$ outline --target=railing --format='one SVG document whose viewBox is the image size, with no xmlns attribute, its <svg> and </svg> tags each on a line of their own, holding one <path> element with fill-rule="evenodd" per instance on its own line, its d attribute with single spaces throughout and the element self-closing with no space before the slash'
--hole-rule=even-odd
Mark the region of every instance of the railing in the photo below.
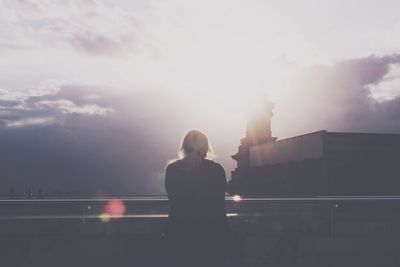
<svg viewBox="0 0 400 267">
<path fill-rule="evenodd" d="M 226 207 L 233 231 L 233 249 L 230 266 L 400 266 L 400 197 L 327 197 L 305 198 L 226 198 Z M 165 248 L 163 233 L 168 211 L 168 203 L 166 198 L 142 198 L 53 199 L 22 199 L 0 200 L 0 266 L 162 266 Z"/>
</svg>

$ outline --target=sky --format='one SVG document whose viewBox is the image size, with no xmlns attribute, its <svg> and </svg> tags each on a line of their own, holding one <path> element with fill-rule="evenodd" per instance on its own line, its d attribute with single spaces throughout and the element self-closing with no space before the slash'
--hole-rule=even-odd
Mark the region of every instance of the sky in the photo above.
<svg viewBox="0 0 400 267">
<path fill-rule="evenodd" d="M 206 0 L 202 1 L 176 0 L 116 0 L 0 0 L 0 163 L 0 194 L 7 194 L 11 187 L 20 194 L 41 188 L 48 194 L 97 195 L 125 195 L 163 194 L 164 168 L 169 159 L 176 158 L 181 137 L 188 129 L 197 128 L 208 134 L 215 150 L 216 158 L 225 168 L 228 179 L 236 164 L 229 156 L 236 153 L 240 138 L 244 137 L 246 107 L 261 97 L 267 97 L 275 103 L 272 131 L 279 139 L 319 130 L 359 132 L 381 132 L 400 133 L 400 20 L 398 13 L 400 1 L 335 0 L 267 1 Z"/>
</svg>

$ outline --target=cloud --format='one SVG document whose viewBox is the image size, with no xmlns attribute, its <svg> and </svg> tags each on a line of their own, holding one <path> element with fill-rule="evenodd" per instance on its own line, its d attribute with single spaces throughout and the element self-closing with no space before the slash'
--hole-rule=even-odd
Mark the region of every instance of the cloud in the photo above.
<svg viewBox="0 0 400 267">
<path fill-rule="evenodd" d="M 149 44 L 141 27 L 144 17 L 115 6 L 106 4 L 101 1 L 79 1 L 69 0 L 63 1 L 41 0 L 35 1 L 20 0 L 16 1 L 6 1 L 0 4 L 0 24 L 5 25 L 0 33 L 0 43 L 2 48 L 11 49 L 33 47 L 55 47 L 67 44 L 75 50 L 86 54 L 117 55 L 147 46 Z M 1 41 L 1 36 L 6 36 L 5 40 Z"/>
<path fill-rule="evenodd" d="M 317 130 L 325 129 L 333 131 L 383 132 L 400 132 L 399 109 L 400 94 L 389 99 L 378 99 L 374 97 L 374 91 L 379 89 L 389 78 L 393 81 L 393 77 L 388 77 L 389 73 L 400 64 L 400 54 L 379 56 L 373 55 L 365 57 L 340 61 L 332 65 L 319 65 L 304 69 L 297 74 L 288 85 L 290 89 L 287 94 L 276 106 L 275 120 L 280 132 L 285 126 L 279 122 L 293 122 L 291 129 L 285 135 L 292 135 Z M 301 117 L 297 118 L 293 117 L 293 110 L 298 111 Z M 400 87 L 399 82 L 396 87 Z"/>
<path fill-rule="evenodd" d="M 43 82 L 35 89 L 25 92 L 11 91 L 0 89 L 0 119 L 0 130 L 6 128 L 24 127 L 41 125 L 48 125 L 54 123 L 63 123 L 68 117 L 68 115 L 103 116 L 105 116 L 114 110 L 109 107 L 104 107 L 93 102 L 93 98 L 84 99 L 78 96 L 70 99 L 64 97 L 62 91 L 68 90 L 68 83 L 61 81 L 49 80 Z M 78 100 L 79 104 L 73 102 Z"/>
<path fill-rule="evenodd" d="M 23 127 L 30 126 L 36 126 L 40 125 L 41 126 L 53 124 L 56 122 L 54 118 L 52 117 L 36 117 L 32 118 L 27 118 L 16 120 L 11 121 L 6 123 L 6 127 L 11 128 Z"/>
<path fill-rule="evenodd" d="M 60 99 L 62 100 L 48 101 L 41 101 L 36 103 L 36 106 L 40 108 L 50 108 L 58 110 L 65 114 L 76 114 L 97 115 L 104 115 L 108 113 L 114 111 L 110 108 L 104 108 L 97 105 L 90 105 L 78 106 L 71 101 L 64 99 Z"/>
<path fill-rule="evenodd" d="M 26 92 L 17 91 L 13 90 L 0 89 L 0 101 L 7 101 L 22 102 L 30 98 L 46 96 L 48 97 L 48 96 L 57 94 L 59 90 L 62 85 L 66 85 L 66 81 L 47 80 L 42 82 L 41 82 L 37 88 L 29 90 Z"/>
<path fill-rule="evenodd" d="M 172 129 L 169 125 L 175 103 L 159 101 L 150 93 L 143 91 L 117 91 L 113 88 L 95 85 L 87 85 L 53 81 L 45 81 L 33 91 L 17 92 L 3 89 L 0 94 L 0 146 L 2 150 L 0 154 L 1 177 L 0 182 L 0 194 L 6 194 L 12 186 L 18 194 L 23 195 L 30 189 L 37 190 L 42 187 L 47 195 L 55 194 L 59 196 L 65 194 L 78 196 L 111 195 L 154 195 L 164 193 L 162 175 L 167 160 L 175 156 L 177 143 L 182 130 L 181 128 Z M 178 114 L 173 120 L 178 123 L 180 119 Z M 160 95 L 161 99 L 166 99 L 168 95 Z"/>
</svg>

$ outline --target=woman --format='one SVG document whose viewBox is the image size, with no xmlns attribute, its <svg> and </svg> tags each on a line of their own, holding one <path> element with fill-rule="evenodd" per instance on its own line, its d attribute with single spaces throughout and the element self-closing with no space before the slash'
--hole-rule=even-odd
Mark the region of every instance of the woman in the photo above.
<svg viewBox="0 0 400 267">
<path fill-rule="evenodd" d="M 170 204 L 170 210 L 166 232 L 169 250 L 171 265 L 175 267 L 185 266 L 223 266 L 230 246 L 230 230 L 225 211 L 225 200 L 226 182 L 225 171 L 220 164 L 208 159 L 212 153 L 211 145 L 206 135 L 198 130 L 191 130 L 183 138 L 179 155 L 179 159 L 169 164 L 166 169 L 165 184 Z"/>
</svg>

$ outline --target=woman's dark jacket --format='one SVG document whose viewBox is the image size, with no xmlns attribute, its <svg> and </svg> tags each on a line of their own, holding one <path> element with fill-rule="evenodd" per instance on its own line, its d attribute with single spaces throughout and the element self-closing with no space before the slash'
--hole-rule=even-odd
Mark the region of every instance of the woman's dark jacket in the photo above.
<svg viewBox="0 0 400 267">
<path fill-rule="evenodd" d="M 191 169 L 185 168 L 183 163 L 179 160 L 168 165 L 166 172 L 165 184 L 170 204 L 170 210 L 166 232 L 167 238 L 172 246 L 179 250 L 200 250 L 204 253 L 217 253 L 219 256 L 225 254 L 230 240 L 230 230 L 228 221 L 225 210 L 225 204 L 226 178 L 224 169 L 221 165 L 213 161 L 204 159 L 199 165 Z"/>
</svg>

